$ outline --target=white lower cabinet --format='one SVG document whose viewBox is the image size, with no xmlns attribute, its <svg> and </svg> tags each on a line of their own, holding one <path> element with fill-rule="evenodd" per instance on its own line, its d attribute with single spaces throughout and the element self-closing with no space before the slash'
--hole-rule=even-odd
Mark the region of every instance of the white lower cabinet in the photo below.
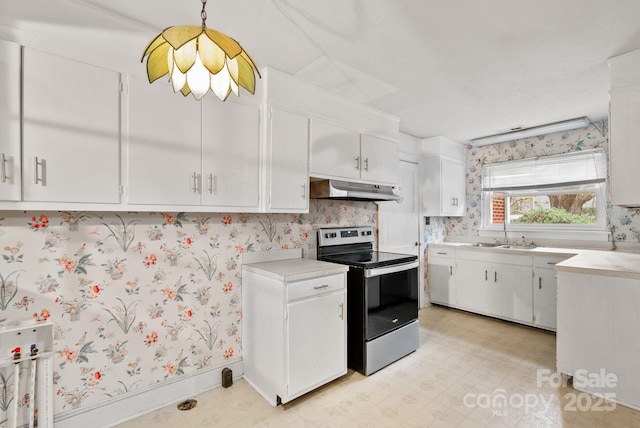
<svg viewBox="0 0 640 428">
<path fill-rule="evenodd" d="M 431 302 L 435 303 L 555 331 L 556 327 L 557 300 L 556 273 L 553 265 L 570 257 L 572 254 L 542 255 L 535 255 L 484 249 L 454 248 L 446 245 L 429 246 L 428 266 L 431 295 Z"/>
<path fill-rule="evenodd" d="M 300 280 L 277 279 L 271 272 L 259 272 L 267 265 L 276 265 L 287 262 L 272 262 L 243 266 L 243 336 L 244 378 L 273 406 L 290 401 L 326 383 L 347 373 L 346 332 L 346 273 L 337 273 Z M 321 262 L 307 260 L 302 263 Z"/>
<path fill-rule="evenodd" d="M 534 309 L 533 316 L 533 324 L 539 327 L 552 330 L 556 330 L 557 320 L 557 273 L 555 270 L 554 265 L 568 258 L 568 256 L 533 256 L 533 263 L 534 267 L 533 276 L 533 305 Z"/>
<path fill-rule="evenodd" d="M 428 272 L 430 291 L 430 302 L 449 306 L 457 304 L 456 289 L 455 249 L 430 248 L 428 254 Z"/>
</svg>

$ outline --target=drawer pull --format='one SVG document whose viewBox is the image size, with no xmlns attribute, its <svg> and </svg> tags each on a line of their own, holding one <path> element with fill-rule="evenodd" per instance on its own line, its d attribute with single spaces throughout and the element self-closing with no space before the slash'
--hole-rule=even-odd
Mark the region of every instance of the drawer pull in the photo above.
<svg viewBox="0 0 640 428">
<path fill-rule="evenodd" d="M 438 255 L 448 255 L 448 253 L 446 252 L 437 252 Z"/>
<path fill-rule="evenodd" d="M 553 265 L 557 264 L 557 262 L 547 262 L 548 265 Z"/>
<path fill-rule="evenodd" d="M 329 286 L 328 284 L 324 284 L 319 286 L 313 286 L 314 290 L 318 290 L 328 288 Z"/>
</svg>

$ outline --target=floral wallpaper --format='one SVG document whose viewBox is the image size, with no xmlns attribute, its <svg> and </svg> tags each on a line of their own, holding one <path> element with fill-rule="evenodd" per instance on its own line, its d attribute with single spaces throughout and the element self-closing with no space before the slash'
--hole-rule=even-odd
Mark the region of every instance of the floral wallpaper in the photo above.
<svg viewBox="0 0 640 428">
<path fill-rule="evenodd" d="M 608 121 L 598 121 L 585 128 L 480 147 L 473 147 L 469 146 L 466 153 L 467 205 L 466 215 L 462 217 L 442 218 L 446 225 L 446 235 L 453 236 L 477 236 L 482 223 L 480 198 L 481 194 L 481 170 L 483 164 L 496 162 L 599 148 L 608 149 Z M 640 210 L 608 205 L 607 207 L 608 223 L 613 231 L 615 242 L 640 243 Z M 425 235 L 439 235 L 440 223 L 431 221 L 433 226 L 425 226 Z"/>
<path fill-rule="evenodd" d="M 316 245 L 314 229 L 320 226 L 377 225 L 376 203 L 311 200 L 310 214 L 240 214 L 48 212 L 1 212 L 0 220 L 0 325 L 27 319 L 50 320 L 54 323 L 54 368 L 55 414 L 103 402 L 117 396 L 205 368 L 224 365 L 242 358 L 241 333 L 241 253 L 286 248 L 302 248 L 305 254 Z M 4 419 L 12 400 L 13 386 L 10 370 L 1 369 L 0 374 L 0 422 Z M 29 396 L 22 396 L 19 403 L 22 408 L 28 407 Z"/>
</svg>

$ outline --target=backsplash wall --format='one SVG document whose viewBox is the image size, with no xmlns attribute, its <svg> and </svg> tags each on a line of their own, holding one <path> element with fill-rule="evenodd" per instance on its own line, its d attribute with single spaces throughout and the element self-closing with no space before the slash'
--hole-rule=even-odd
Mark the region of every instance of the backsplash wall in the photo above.
<svg viewBox="0 0 640 428">
<path fill-rule="evenodd" d="M 446 225 L 446 236 L 478 236 L 478 231 L 482 224 L 481 213 L 481 172 L 483 164 L 584 150 L 599 148 L 608 149 L 608 121 L 598 121 L 587 127 L 574 130 L 480 147 L 468 147 L 466 153 L 466 179 L 467 207 L 465 217 L 442 218 Z M 640 209 L 629 209 L 608 204 L 607 209 L 608 222 L 614 233 L 614 238 L 616 242 L 635 243 L 640 242 Z M 425 235 L 438 234 L 440 229 L 439 221 L 432 222 L 433 227 L 425 226 Z"/>
<path fill-rule="evenodd" d="M 241 253 L 284 248 L 302 248 L 305 254 L 316 248 L 315 229 L 320 226 L 377 225 L 376 203 L 311 200 L 310 214 L 254 214 L 23 212 L 4 212 L 0 214 L 0 325 L 25 319 L 50 320 L 55 324 L 54 354 L 55 414 L 101 403 L 131 391 L 147 388 L 159 382 L 206 368 L 222 366 L 241 359 Z M 0 370 L 0 387 L 11 388 L 10 373 Z M 21 408 L 26 408 L 29 397 L 21 397 Z M 4 409 L 0 406 L 0 422 L 4 419 Z"/>
</svg>

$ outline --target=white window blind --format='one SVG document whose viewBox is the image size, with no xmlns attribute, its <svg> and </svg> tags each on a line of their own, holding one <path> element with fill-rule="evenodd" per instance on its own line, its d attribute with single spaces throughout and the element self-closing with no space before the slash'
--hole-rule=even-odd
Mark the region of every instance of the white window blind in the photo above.
<svg viewBox="0 0 640 428">
<path fill-rule="evenodd" d="M 607 175 L 607 163 L 605 154 L 603 150 L 578 151 L 565 154 L 518 160 L 484 165 L 482 169 L 482 191 L 519 191 L 548 189 L 561 187 L 578 186 L 605 182 Z"/>
</svg>

